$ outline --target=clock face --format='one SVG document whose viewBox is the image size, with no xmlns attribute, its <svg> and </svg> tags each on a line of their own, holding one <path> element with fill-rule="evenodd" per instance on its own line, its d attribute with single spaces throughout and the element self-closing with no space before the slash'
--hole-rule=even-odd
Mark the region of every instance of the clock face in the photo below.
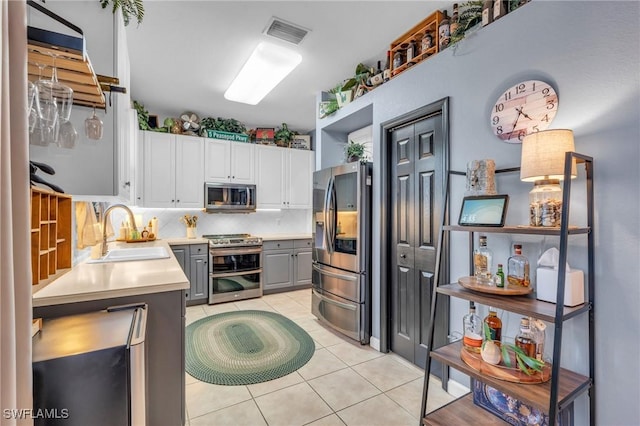
<svg viewBox="0 0 640 426">
<path fill-rule="evenodd" d="M 507 89 L 497 100 L 492 108 L 490 118 L 492 129 L 495 135 L 503 141 L 510 143 L 521 143 L 523 138 L 528 134 L 544 130 L 548 127 L 555 116 L 558 108 L 558 97 L 554 89 L 547 83 L 537 80 L 529 80 L 517 84 Z"/>
</svg>

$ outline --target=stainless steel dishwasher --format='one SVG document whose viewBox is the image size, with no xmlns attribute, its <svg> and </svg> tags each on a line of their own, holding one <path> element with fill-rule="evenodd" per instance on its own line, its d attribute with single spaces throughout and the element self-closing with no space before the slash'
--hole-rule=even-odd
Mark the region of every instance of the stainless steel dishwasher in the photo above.
<svg viewBox="0 0 640 426">
<path fill-rule="evenodd" d="M 35 425 L 146 425 L 146 366 L 145 341 L 147 305 L 142 304 L 112 307 L 98 312 L 61 317 L 44 321 L 42 329 L 33 339 L 33 386 Z"/>
</svg>

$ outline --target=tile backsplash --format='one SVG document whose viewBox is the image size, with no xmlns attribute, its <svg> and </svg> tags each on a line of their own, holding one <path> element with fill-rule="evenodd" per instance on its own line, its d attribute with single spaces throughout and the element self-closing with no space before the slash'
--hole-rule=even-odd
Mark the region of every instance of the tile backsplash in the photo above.
<svg viewBox="0 0 640 426">
<path fill-rule="evenodd" d="M 186 226 L 178 220 L 185 214 L 198 215 L 197 230 L 197 236 L 208 234 L 239 233 L 246 233 L 260 235 L 311 233 L 311 210 L 266 210 L 245 214 L 236 213 L 230 214 L 208 214 L 199 209 L 156 209 L 131 207 L 132 212 L 136 215 L 142 215 L 142 220 L 145 225 L 154 217 L 158 218 L 159 229 L 158 238 L 181 238 L 186 236 Z M 123 209 L 114 209 L 110 215 L 113 228 L 117 235 L 121 223 L 127 216 Z M 90 256 L 90 249 L 77 250 L 75 242 L 75 214 L 74 217 L 74 264 Z"/>
</svg>

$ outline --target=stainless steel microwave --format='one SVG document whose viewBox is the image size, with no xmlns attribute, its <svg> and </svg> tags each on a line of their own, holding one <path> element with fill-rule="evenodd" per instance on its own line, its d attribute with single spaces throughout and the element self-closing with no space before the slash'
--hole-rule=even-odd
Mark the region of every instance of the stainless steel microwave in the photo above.
<svg viewBox="0 0 640 426">
<path fill-rule="evenodd" d="M 204 187 L 205 195 L 205 208 L 207 212 L 214 213 L 255 212 L 256 206 L 256 185 L 225 183 L 205 183 Z"/>
</svg>

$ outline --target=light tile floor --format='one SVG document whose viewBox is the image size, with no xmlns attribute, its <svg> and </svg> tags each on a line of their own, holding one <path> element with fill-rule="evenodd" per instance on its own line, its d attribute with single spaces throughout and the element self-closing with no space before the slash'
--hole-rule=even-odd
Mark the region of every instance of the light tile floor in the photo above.
<svg viewBox="0 0 640 426">
<path fill-rule="evenodd" d="M 311 313 L 311 289 L 268 295 L 261 298 L 215 305 L 200 305 L 187 308 L 187 324 L 209 315 L 234 310 L 257 309 L 277 312 L 291 319 L 310 334 L 316 345 L 315 354 L 308 363 L 295 372 L 272 381 L 245 386 L 221 386 L 204 383 L 186 374 L 187 424 L 193 426 L 287 425 L 339 426 L 374 425 L 395 426 L 419 424 L 423 379 L 423 371 L 395 354 L 383 354 L 367 346 L 363 346 L 320 324 Z M 428 410 L 430 411 L 453 400 L 452 396 L 443 391 L 438 380 L 431 378 Z"/>
</svg>

